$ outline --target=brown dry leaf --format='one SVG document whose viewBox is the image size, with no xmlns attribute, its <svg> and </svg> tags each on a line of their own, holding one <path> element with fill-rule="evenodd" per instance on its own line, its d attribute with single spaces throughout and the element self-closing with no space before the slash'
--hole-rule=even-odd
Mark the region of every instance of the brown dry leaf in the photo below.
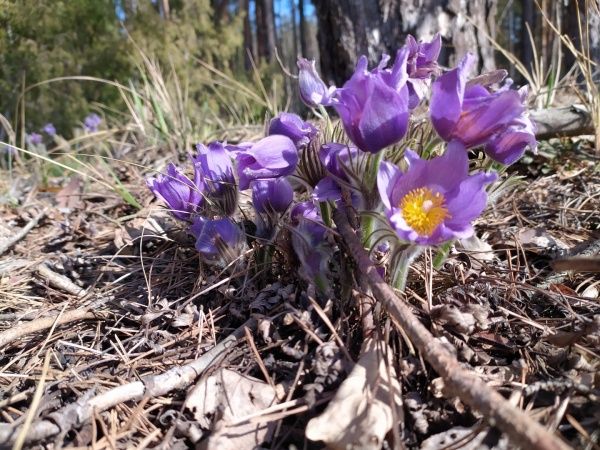
<svg viewBox="0 0 600 450">
<path fill-rule="evenodd" d="M 71 180 L 68 185 L 63 188 L 56 194 L 57 206 L 60 210 L 65 210 L 72 211 L 75 209 L 81 209 L 83 205 L 82 202 L 82 187 L 78 177 L 74 176 Z"/>
<path fill-rule="evenodd" d="M 539 227 L 534 229 L 525 229 L 520 231 L 517 237 L 523 247 L 533 251 L 539 251 L 545 253 L 551 250 L 570 250 L 568 244 L 550 234 L 544 227 Z"/>
<path fill-rule="evenodd" d="M 276 390 L 270 385 L 257 379 L 242 375 L 229 369 L 221 369 L 210 377 L 201 379 L 191 391 L 186 401 L 185 407 L 193 413 L 196 420 L 202 428 L 212 430 L 210 436 L 199 444 L 199 449 L 214 450 L 239 450 L 259 447 L 264 441 L 269 441 L 277 422 L 261 423 L 244 422 L 239 424 L 233 424 L 237 419 L 261 411 L 274 404 L 276 400 Z"/>
<path fill-rule="evenodd" d="M 460 245 L 469 255 L 477 260 L 484 261 L 492 261 L 495 255 L 492 246 L 478 238 L 474 233 L 470 238 L 459 240 Z"/>
<path fill-rule="evenodd" d="M 384 438 L 394 424 L 394 416 L 399 423 L 403 423 L 402 410 L 401 389 L 392 365 L 383 355 L 392 355 L 392 350 L 379 341 L 368 339 L 363 343 L 360 358 L 348 377 L 340 386 L 334 397 L 321 415 L 309 421 L 305 434 L 308 439 L 315 441 L 322 441 L 333 449 L 380 449 Z"/>
<path fill-rule="evenodd" d="M 452 304 L 436 305 L 431 310 L 430 315 L 431 319 L 437 324 L 455 329 L 458 333 L 470 335 L 478 331 L 489 328 L 489 323 L 488 319 L 489 311 L 488 309 L 479 305 L 470 304 L 464 305 L 460 309 L 456 306 Z"/>
</svg>

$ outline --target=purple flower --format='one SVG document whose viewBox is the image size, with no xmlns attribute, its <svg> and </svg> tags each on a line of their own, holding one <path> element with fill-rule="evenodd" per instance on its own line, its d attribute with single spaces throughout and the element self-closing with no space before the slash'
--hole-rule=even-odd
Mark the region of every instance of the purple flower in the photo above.
<svg viewBox="0 0 600 450">
<path fill-rule="evenodd" d="M 232 215 L 236 211 L 237 205 L 237 187 L 235 181 L 232 162 L 228 152 L 225 148 L 225 144 L 215 141 L 207 147 L 201 143 L 197 144 L 198 156 L 193 160 L 194 166 L 194 183 L 199 186 L 203 186 L 203 189 L 210 200 L 214 202 L 224 215 Z"/>
<path fill-rule="evenodd" d="M 40 134 L 34 133 L 30 133 L 27 137 L 28 142 L 29 142 L 32 144 L 38 144 L 42 143 L 42 137 Z"/>
<path fill-rule="evenodd" d="M 56 134 L 56 130 L 52 123 L 48 123 L 41 128 L 41 130 L 50 136 L 55 136 Z"/>
<path fill-rule="evenodd" d="M 89 115 L 84 119 L 84 123 L 85 129 L 89 132 L 96 132 L 102 121 L 100 117 L 97 114 L 93 113 Z"/>
<path fill-rule="evenodd" d="M 193 224 L 189 227 L 189 231 L 195 236 L 197 240 L 195 246 L 205 262 L 210 263 L 214 263 L 231 262 L 236 257 L 244 243 L 245 238 L 244 234 L 238 225 L 228 218 L 224 218 L 215 220 L 209 220 L 201 216 L 193 217 Z"/>
<path fill-rule="evenodd" d="M 251 183 L 252 191 L 252 202 L 256 211 L 263 214 L 284 213 L 287 209 L 293 200 L 293 189 L 289 181 L 283 178 L 278 179 L 262 180 L 256 180 Z"/>
<path fill-rule="evenodd" d="M 385 161 L 381 163 L 377 181 L 379 191 L 390 225 L 394 228 L 401 240 L 423 245 L 437 245 L 452 239 L 469 238 L 474 231 L 470 223 L 481 214 L 486 204 L 487 196 L 484 186 L 496 180 L 498 174 L 481 172 L 468 176 L 468 156 L 464 145 L 458 141 L 451 141 L 445 154 L 430 160 L 421 159 L 415 152 L 407 149 L 405 157 L 410 168 L 404 173 L 395 165 Z"/>
<path fill-rule="evenodd" d="M 289 175 L 294 172 L 298 161 L 298 151 L 292 140 L 286 136 L 278 135 L 273 135 L 264 138 L 248 148 L 237 151 L 239 186 L 240 190 L 248 189 L 251 181 L 259 179 L 268 179 L 277 178 Z"/>
<path fill-rule="evenodd" d="M 325 233 L 326 229 L 316 206 L 310 202 L 296 204 L 290 214 L 292 221 L 297 223 L 292 234 L 292 245 L 302 265 L 303 271 L 306 278 L 314 282 L 320 291 L 326 291 L 328 284 L 326 275 L 328 271 L 328 263 L 332 254 L 332 248 L 325 240 Z"/>
<path fill-rule="evenodd" d="M 535 142 L 533 122 L 522 115 L 525 108 L 523 104 L 527 95 L 526 89 L 518 91 L 509 89 L 512 82 L 508 82 L 500 89 L 493 93 L 478 84 L 466 88 L 466 78 L 469 70 L 475 59 L 475 55 L 469 54 L 461 62 L 458 68 L 439 77 L 434 83 L 430 109 L 432 124 L 439 135 L 446 141 L 459 140 L 468 148 L 491 143 L 485 147 L 490 151 L 489 156 L 496 161 L 506 164 L 516 161 L 522 154 L 527 144 Z M 520 141 L 519 145 L 507 143 L 507 134 L 518 132 L 520 137 L 513 136 L 514 140 Z"/>
<path fill-rule="evenodd" d="M 277 117 L 271 120 L 268 135 L 281 135 L 289 137 L 294 143 L 298 149 L 305 146 L 317 135 L 318 131 L 313 125 L 308 122 L 304 122 L 300 117 L 294 114 L 284 112 Z"/>
<path fill-rule="evenodd" d="M 391 69 L 385 69 L 390 58 L 387 54 L 383 56 L 378 66 L 370 72 L 367 71 L 368 60 L 364 55 L 359 59 L 353 76 L 345 83 L 343 87 L 335 91 L 335 101 L 334 105 L 340 114 L 346 132 L 355 145 L 361 150 L 376 153 L 384 148 L 401 140 L 407 131 L 409 114 L 406 64 L 409 50 L 404 48 L 398 51 L 394 65 Z"/>
<path fill-rule="evenodd" d="M 160 174 L 155 177 L 147 178 L 146 183 L 155 196 L 165 202 L 173 215 L 182 220 L 188 220 L 193 213 L 197 212 L 203 201 L 202 189 L 201 185 L 194 183 L 182 173 L 182 169 L 178 168 L 171 162 L 166 174 Z"/>
<path fill-rule="evenodd" d="M 347 164 L 352 159 L 356 159 L 360 151 L 355 147 L 333 142 L 321 146 L 319 152 L 320 161 L 330 175 L 322 179 L 315 187 L 313 193 L 313 199 L 320 202 L 330 200 L 338 201 L 342 198 L 341 188 L 339 182 L 350 182 L 343 166 Z"/>
<path fill-rule="evenodd" d="M 332 92 L 335 90 L 335 86 L 328 88 L 316 72 L 315 61 L 309 61 L 303 58 L 298 58 L 297 64 L 299 68 L 299 90 L 302 101 L 307 105 L 313 107 L 320 105 L 326 106 L 331 105 L 333 100 L 331 96 Z"/>
<path fill-rule="evenodd" d="M 439 32 L 429 44 L 422 41 L 416 41 L 413 36 L 408 35 L 406 46 L 409 51 L 407 63 L 407 72 L 409 76 L 408 82 L 409 96 L 409 109 L 413 109 L 417 107 L 421 100 L 425 96 L 430 84 L 430 75 L 440 76 L 441 70 L 437 62 L 441 48 L 441 37 Z"/>
<path fill-rule="evenodd" d="M 493 135 L 485 145 L 484 150 L 487 155 L 493 160 L 505 165 L 510 165 L 520 159 L 528 145 L 536 153 L 537 142 L 535 138 L 536 126 L 528 117 L 521 116 L 513 120 L 503 132 Z"/>
</svg>

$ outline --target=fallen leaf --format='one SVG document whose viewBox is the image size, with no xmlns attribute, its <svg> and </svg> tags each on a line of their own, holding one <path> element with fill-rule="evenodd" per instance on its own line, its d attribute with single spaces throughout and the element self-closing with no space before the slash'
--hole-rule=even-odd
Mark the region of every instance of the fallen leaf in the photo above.
<svg viewBox="0 0 600 450">
<path fill-rule="evenodd" d="M 211 376 L 201 379 L 191 391 L 186 400 L 185 407 L 192 412 L 196 420 L 201 427 L 212 431 L 208 438 L 198 444 L 198 449 L 215 450 L 236 450 L 260 447 L 263 442 L 269 441 L 277 422 L 261 423 L 244 422 L 235 424 L 236 419 L 259 412 L 274 404 L 276 400 L 276 390 L 270 385 L 257 379 L 242 375 L 229 369 L 221 369 Z"/>
<path fill-rule="evenodd" d="M 323 413 L 319 416 L 310 420 L 306 428 L 305 436 L 312 441 L 322 441 L 334 450 L 380 449 L 386 434 L 391 430 L 395 418 L 400 423 L 404 423 L 400 386 L 393 367 L 384 355 L 392 355 L 392 350 L 379 341 L 368 339 L 362 345 L 360 358 Z"/>
<path fill-rule="evenodd" d="M 82 187 L 79 178 L 74 175 L 68 185 L 61 189 L 56 195 L 57 206 L 59 210 L 68 211 L 72 211 L 77 208 L 81 208 L 82 204 Z"/>
</svg>

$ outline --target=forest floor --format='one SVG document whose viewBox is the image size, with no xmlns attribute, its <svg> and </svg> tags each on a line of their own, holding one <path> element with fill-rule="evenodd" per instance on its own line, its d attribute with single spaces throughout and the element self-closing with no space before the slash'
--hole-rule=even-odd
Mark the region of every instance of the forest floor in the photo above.
<svg viewBox="0 0 600 450">
<path fill-rule="evenodd" d="M 113 168 L 125 187 L 144 206 L 140 211 L 130 206 L 112 189 L 77 177 L 49 179 L 47 186 L 32 185 L 36 175 L 16 170 L 11 175 L 13 198 L 21 206 L 0 206 L 0 448 L 11 448 L 20 438 L 24 448 L 191 448 L 235 449 L 256 448 L 323 448 L 323 444 L 305 438 L 308 421 L 322 413 L 357 359 L 364 339 L 357 299 L 359 289 L 352 277 L 334 280 L 330 298 L 315 301 L 314 288 L 297 276 L 297 265 L 284 238 L 280 240 L 274 265 L 265 271 L 251 271 L 251 256 L 232 273 L 201 265 L 192 241 L 154 200 L 136 167 Z M 406 298 L 413 312 L 432 333 L 451 347 L 463 365 L 574 448 L 600 448 L 600 259 L 600 161 L 585 138 L 540 147 L 540 154 L 514 166 L 524 178 L 523 184 L 488 207 L 476 224 L 476 238 L 455 245 L 439 269 L 433 269 L 429 252 L 415 262 L 409 276 Z M 399 374 L 398 418 L 386 438 L 389 444 L 399 440 L 407 448 L 513 448 L 504 435 L 486 426 L 478 413 L 456 398 L 444 399 L 438 376 L 413 348 L 382 308 L 374 307 L 374 325 L 391 351 L 386 368 Z M 350 263 L 340 244 L 336 265 Z M 378 373 L 378 361 L 366 369 Z"/>
</svg>

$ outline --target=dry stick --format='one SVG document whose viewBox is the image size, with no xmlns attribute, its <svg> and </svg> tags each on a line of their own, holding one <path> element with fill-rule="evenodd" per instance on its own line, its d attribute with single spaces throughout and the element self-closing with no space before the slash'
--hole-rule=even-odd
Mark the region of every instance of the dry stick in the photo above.
<svg viewBox="0 0 600 450">
<path fill-rule="evenodd" d="M 46 264 L 43 263 L 38 266 L 37 270 L 39 275 L 48 280 L 49 284 L 56 288 L 75 296 L 81 297 L 86 296 L 87 292 L 83 287 L 78 286 L 65 276 L 57 273 L 51 270 Z"/>
<path fill-rule="evenodd" d="M 475 374 L 463 368 L 456 358 L 429 331 L 411 311 L 407 304 L 402 301 L 388 284 L 380 277 L 357 236 L 344 215 L 334 208 L 333 218 L 352 255 L 368 278 L 375 297 L 387 309 L 389 314 L 398 322 L 414 345 L 444 381 L 444 394 L 448 397 L 457 397 L 484 415 L 489 424 L 496 427 L 505 433 L 517 444 L 526 449 L 547 450 L 562 450 L 571 448 L 521 410 L 512 406 L 504 397 L 489 387 Z"/>
<path fill-rule="evenodd" d="M 80 426 L 85 422 L 93 417 L 94 410 L 98 413 L 124 402 L 133 401 L 139 401 L 146 397 L 152 398 L 165 395 L 176 389 L 184 389 L 223 357 L 229 348 L 245 337 L 246 329 L 257 330 L 257 320 L 250 319 L 209 351 L 190 363 L 180 367 L 176 367 L 164 373 L 154 375 L 144 376 L 141 380 L 122 385 L 95 396 L 92 390 L 85 393 L 75 402 L 49 415 L 49 420 L 43 420 L 33 423 L 28 431 L 26 442 L 39 441 Z M 14 427 L 9 424 L 0 424 L 0 449 L 14 443 L 23 426 Z"/>
<path fill-rule="evenodd" d="M 16 234 L 11 238 L 6 241 L 0 245 L 0 256 L 5 252 L 11 247 L 26 236 L 39 222 L 46 214 L 48 208 L 46 208 L 32 219 Z"/>
<path fill-rule="evenodd" d="M 53 325 L 58 326 L 73 322 L 90 319 L 98 318 L 102 318 L 105 314 L 98 312 L 92 312 L 83 308 L 82 310 L 73 310 L 63 313 L 62 316 L 41 318 L 28 323 L 24 323 L 19 326 L 11 328 L 0 333 L 0 349 L 21 337 L 47 329 L 53 326 Z"/>
</svg>

